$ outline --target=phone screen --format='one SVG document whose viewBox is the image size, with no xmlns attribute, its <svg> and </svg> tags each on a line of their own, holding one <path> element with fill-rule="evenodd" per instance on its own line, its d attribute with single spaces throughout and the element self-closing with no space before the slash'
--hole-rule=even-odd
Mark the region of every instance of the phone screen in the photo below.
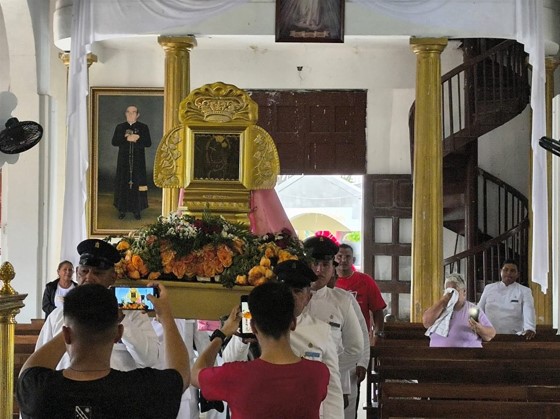
<svg viewBox="0 0 560 419">
<path fill-rule="evenodd" d="M 253 336 L 253 334 L 250 323 L 251 318 L 251 314 L 249 310 L 249 305 L 247 300 L 248 296 L 244 295 L 245 296 L 241 296 L 241 325 L 240 327 L 241 335 L 248 337 Z"/>
<path fill-rule="evenodd" d="M 157 297 L 158 296 L 157 287 L 137 286 L 116 286 L 112 288 L 118 303 L 119 308 L 123 310 L 140 310 L 149 311 L 154 310 L 153 304 L 148 300 L 147 295 L 150 294 Z"/>
</svg>

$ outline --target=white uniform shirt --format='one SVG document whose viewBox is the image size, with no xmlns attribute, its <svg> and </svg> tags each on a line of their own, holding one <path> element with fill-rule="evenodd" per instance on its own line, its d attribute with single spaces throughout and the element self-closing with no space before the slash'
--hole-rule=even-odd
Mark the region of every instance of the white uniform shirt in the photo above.
<svg viewBox="0 0 560 419">
<path fill-rule="evenodd" d="M 295 330 L 290 333 L 290 344 L 293 351 L 297 356 L 311 360 L 323 362 L 329 368 L 330 376 L 326 397 L 321 406 L 321 419 L 338 419 L 343 418 L 343 394 L 341 388 L 336 346 L 331 335 L 331 327 L 326 323 L 311 316 L 305 309 L 302 314 L 298 316 Z M 243 343 L 241 338 L 234 335 L 223 351 L 224 362 L 247 361 L 249 345 Z"/>
<path fill-rule="evenodd" d="M 490 284 L 485 287 L 478 305 L 486 315 L 498 334 L 519 334 L 527 330 L 536 331 L 536 320 L 533 296 L 529 288 L 518 283 L 513 283 L 507 286 L 502 281 Z"/>
<path fill-rule="evenodd" d="M 61 307 L 63 306 L 65 297 L 68 292 L 75 287 L 74 283 L 70 283 L 72 284 L 67 288 L 64 288 L 60 286 L 60 282 L 57 286 L 56 292 L 55 293 L 54 304 L 56 308 Z"/>
<path fill-rule="evenodd" d="M 110 364 L 111 368 L 122 371 L 129 371 L 137 368 L 152 367 L 156 367 L 158 363 L 159 353 L 159 344 L 158 339 L 148 316 L 140 311 L 133 311 L 129 310 L 124 312 L 125 316 L 122 322 L 124 329 L 123 336 L 120 343 L 114 344 Z M 36 350 L 49 341 L 62 330 L 63 320 L 63 307 L 55 309 L 47 318 L 40 332 L 36 345 Z M 63 356 L 56 369 L 65 369 L 71 364 L 67 352 Z"/>
<path fill-rule="evenodd" d="M 350 385 L 348 373 L 355 368 L 357 363 L 363 355 L 365 346 L 369 347 L 369 338 L 367 344 L 364 340 L 364 333 L 360 324 L 360 320 L 361 312 L 357 303 L 351 294 L 344 290 L 337 288 L 332 289 L 327 287 L 324 287 L 317 291 L 314 291 L 311 299 L 306 308 L 312 316 L 325 322 L 331 326 L 332 335 L 338 349 L 339 361 L 339 369 L 341 376 L 342 389 L 344 394 L 350 394 Z"/>
</svg>

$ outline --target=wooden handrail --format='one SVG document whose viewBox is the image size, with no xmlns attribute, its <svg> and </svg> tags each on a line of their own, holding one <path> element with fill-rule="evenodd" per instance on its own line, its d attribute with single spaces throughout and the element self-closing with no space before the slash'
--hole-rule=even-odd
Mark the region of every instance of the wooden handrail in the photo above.
<svg viewBox="0 0 560 419">
<path fill-rule="evenodd" d="M 499 279 L 499 264 L 506 258 L 516 258 L 521 273 L 520 282 L 526 285 L 528 281 L 528 232 L 529 228 L 528 209 L 528 199 L 517 189 L 478 167 L 479 181 L 482 185 L 480 196 L 479 207 L 482 211 L 482 224 L 479 229 L 482 234 L 490 239 L 478 245 L 447 258 L 443 261 L 445 273 L 457 272 L 466 274 L 469 301 L 477 301 L 485 285 Z M 490 228 L 488 220 L 493 220 L 494 224 Z M 472 270 L 467 269 L 467 266 L 473 266 Z M 489 190 L 495 192 L 491 197 Z M 474 274 L 475 278 L 468 277 Z"/>
</svg>

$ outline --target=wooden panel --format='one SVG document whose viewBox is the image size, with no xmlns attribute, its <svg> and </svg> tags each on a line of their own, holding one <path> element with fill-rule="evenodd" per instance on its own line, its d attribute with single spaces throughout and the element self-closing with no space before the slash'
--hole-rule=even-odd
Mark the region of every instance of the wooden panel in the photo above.
<svg viewBox="0 0 560 419">
<path fill-rule="evenodd" d="M 367 95 L 365 90 L 318 90 L 314 91 L 280 90 L 251 90 L 251 97 L 259 104 L 259 125 L 266 129 L 275 141 L 280 158 L 281 174 L 311 174 L 315 175 L 328 174 L 366 174 L 366 115 Z"/>
<path fill-rule="evenodd" d="M 410 294 L 410 281 L 399 281 L 399 256 L 411 256 L 411 243 L 399 243 L 400 231 L 400 218 L 412 218 L 412 181 L 410 175 L 368 175 L 364 176 L 363 189 L 364 215 L 363 221 L 364 229 L 363 245 L 364 249 L 364 271 L 375 273 L 375 255 L 382 255 L 391 257 L 391 279 L 377 282 L 381 292 L 391 294 L 390 312 L 397 316 L 399 312 L 399 294 Z M 391 239 L 390 243 L 378 242 L 375 237 L 375 230 L 376 218 L 392 218 Z"/>
</svg>

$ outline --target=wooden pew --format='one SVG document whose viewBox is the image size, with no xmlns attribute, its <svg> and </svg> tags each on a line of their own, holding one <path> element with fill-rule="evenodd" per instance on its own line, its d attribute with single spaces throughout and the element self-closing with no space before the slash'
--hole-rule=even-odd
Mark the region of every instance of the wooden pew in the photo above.
<svg viewBox="0 0 560 419">
<path fill-rule="evenodd" d="M 401 412 L 396 416 L 434 417 L 478 417 L 471 412 L 461 416 L 466 408 L 453 408 L 454 402 L 462 402 L 461 397 L 441 396 L 438 385 L 461 393 L 462 389 L 484 387 L 486 392 L 500 396 L 500 391 L 505 385 L 518 387 L 509 389 L 519 392 L 527 392 L 529 387 L 538 386 L 541 393 L 560 384 L 560 350 L 560 338 L 554 329 L 539 327 L 535 339 L 527 342 L 523 336 L 499 335 L 492 341 L 484 344 L 484 348 L 429 348 L 429 338 L 424 335 L 425 330 L 421 324 L 394 323 L 385 325 L 385 339 L 377 339 L 371 349 L 371 362 L 367 378 L 368 382 L 366 408 L 369 418 L 385 417 Z M 549 400 L 520 401 L 524 408 L 516 408 L 514 398 L 496 399 L 482 397 L 475 400 L 480 409 L 497 409 L 501 417 L 526 417 L 536 411 L 550 412 L 550 416 L 537 415 L 536 417 L 560 417 L 560 398 L 553 397 Z M 421 385 L 410 389 L 407 385 L 413 386 L 412 380 L 420 381 Z M 514 416 L 505 413 L 508 408 L 515 412 Z M 473 398 L 463 402 L 468 405 L 473 402 Z M 383 411 L 383 403 L 389 403 L 388 408 Z M 422 415 L 423 409 L 434 413 Z M 401 410 L 395 410 L 396 406 L 403 406 Z M 390 393 L 384 394 L 387 385 Z M 385 382 L 395 380 L 410 382 Z M 435 392 L 430 396 L 425 395 L 430 391 Z M 506 410 L 499 408 L 506 403 Z M 406 406 L 418 406 L 417 410 Z M 493 417 L 484 415 L 479 417 Z"/>
<path fill-rule="evenodd" d="M 458 386 L 436 383 L 384 383 L 381 405 L 381 414 L 383 418 L 396 416 L 407 417 L 500 418 L 527 418 L 532 416 L 536 418 L 560 418 L 560 386 L 495 385 L 465 384 Z"/>
<path fill-rule="evenodd" d="M 32 319 L 30 323 L 19 323 L 15 324 L 14 347 L 14 390 L 16 386 L 15 384 L 21 368 L 30 355 L 34 352 L 39 333 L 44 323 L 44 319 Z M 19 418 L 19 408 L 14 394 L 13 411 L 13 419 Z"/>
</svg>

